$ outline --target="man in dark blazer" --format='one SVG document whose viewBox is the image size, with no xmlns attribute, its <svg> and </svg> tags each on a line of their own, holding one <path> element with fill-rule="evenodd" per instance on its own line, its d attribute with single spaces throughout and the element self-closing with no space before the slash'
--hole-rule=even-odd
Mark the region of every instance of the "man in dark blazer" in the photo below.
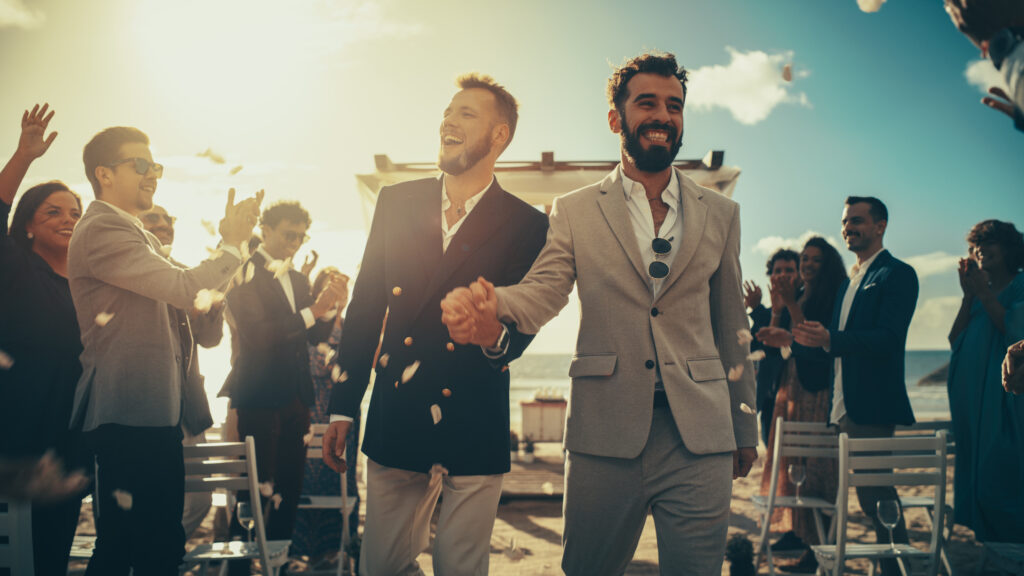
<svg viewBox="0 0 1024 576">
<path fill-rule="evenodd" d="M 840 287 L 830 329 L 817 322 L 805 322 L 793 328 L 794 339 L 802 346 L 821 347 L 836 359 L 833 370 L 833 397 L 830 421 L 852 437 L 892 437 L 895 425 L 912 424 L 915 420 L 906 389 L 905 374 L 906 337 L 918 296 L 918 279 L 913 268 L 892 256 L 883 246 L 883 236 L 887 226 L 888 212 L 884 204 L 875 197 L 849 197 L 846 201 L 842 222 L 842 233 L 848 247 L 858 257 L 849 277 Z M 888 532 L 877 519 L 876 508 L 878 500 L 898 499 L 895 488 L 864 487 L 856 489 L 862 510 L 873 519 L 879 542 L 888 539 Z M 901 519 L 893 534 L 897 541 L 906 542 L 905 522 Z M 895 561 L 882 562 L 885 575 L 897 574 L 899 569 Z"/>
<path fill-rule="evenodd" d="M 227 293 L 228 307 L 237 328 L 239 352 L 225 384 L 225 390 L 238 414 L 238 437 L 254 436 L 260 483 L 270 483 L 273 492 L 263 496 L 281 495 L 268 517 L 267 537 L 277 540 L 290 539 L 302 486 L 306 452 L 303 437 L 308 433 L 314 396 L 307 344 L 326 341 L 331 328 L 332 310 L 338 299 L 338 279 L 333 279 L 317 300 L 313 302 L 308 278 L 291 268 L 291 258 L 306 240 L 310 219 L 308 212 L 297 202 L 278 202 L 264 211 L 261 218 L 262 242 L 242 269 L 243 283 Z"/>
<path fill-rule="evenodd" d="M 230 191 L 225 218 L 219 224 L 223 242 L 217 254 L 192 269 L 175 265 L 162 254 L 159 240 L 145 230 L 136 216 L 151 207 L 163 166 L 153 162 L 146 135 L 135 128 L 117 127 L 101 131 L 85 147 L 82 160 L 96 196 L 73 233 L 68 252 L 69 283 L 81 331 L 83 372 L 75 391 L 71 427 L 87 432 L 97 463 L 97 543 L 86 574 L 127 574 L 131 566 L 137 574 L 177 575 L 186 539 L 181 525 L 184 495 L 184 469 L 181 426 L 189 411 L 188 392 L 193 372 L 191 332 L 184 310 L 192 308 L 199 290 L 223 287 L 243 262 L 238 246 L 249 239 L 258 214 L 259 197 L 234 205 L 234 190 Z"/>
<path fill-rule="evenodd" d="M 342 452 L 351 418 L 357 414 L 372 371 L 376 373 L 362 448 L 367 457 L 367 514 L 360 574 L 418 574 L 417 555 L 429 545 L 431 515 L 440 494 L 443 500 L 433 551 L 434 571 L 439 574 L 487 574 L 491 533 L 501 490 L 502 475 L 509 470 L 509 362 L 518 357 L 532 339 L 509 326 L 488 336 L 488 347 L 453 345 L 441 320 L 440 302 L 446 293 L 483 275 L 504 285 L 519 282 L 543 246 L 547 228 L 545 215 L 503 190 L 492 173 L 497 158 L 513 138 L 518 114 L 516 100 L 489 77 L 471 74 L 458 79 L 459 88 L 441 121 L 440 176 L 398 184 L 381 190 L 341 340 L 338 363 L 343 372 L 331 396 L 332 423 L 325 438 L 325 458 L 335 469 L 343 469 Z"/>
</svg>

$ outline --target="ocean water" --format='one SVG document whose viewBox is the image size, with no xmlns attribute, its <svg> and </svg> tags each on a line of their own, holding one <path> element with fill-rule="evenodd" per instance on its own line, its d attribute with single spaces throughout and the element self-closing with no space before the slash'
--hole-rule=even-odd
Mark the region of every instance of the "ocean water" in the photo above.
<svg viewBox="0 0 1024 576">
<path fill-rule="evenodd" d="M 568 397 L 569 382 L 568 371 L 572 355 L 548 354 L 526 354 L 510 365 L 511 383 L 510 393 L 512 426 L 514 430 L 520 429 L 521 415 L 520 401 L 530 400 L 537 390 L 555 390 Z M 949 419 L 949 407 L 945 384 L 926 386 L 921 386 L 917 383 L 924 377 L 948 362 L 950 354 L 947 350 L 907 351 L 905 373 L 908 393 L 917 420 Z"/>
</svg>

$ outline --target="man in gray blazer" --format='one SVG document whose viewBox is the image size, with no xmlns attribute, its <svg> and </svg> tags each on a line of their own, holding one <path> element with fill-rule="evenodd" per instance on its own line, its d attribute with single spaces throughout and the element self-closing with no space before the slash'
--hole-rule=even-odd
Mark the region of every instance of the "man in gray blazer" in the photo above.
<svg viewBox="0 0 1024 576">
<path fill-rule="evenodd" d="M 603 180 L 555 200 L 546 244 L 527 276 L 518 285 L 495 288 L 484 279 L 450 293 L 442 304 L 443 317 L 455 342 L 471 342 L 498 320 L 533 335 L 564 307 L 575 282 L 581 302 L 581 326 L 569 374 L 572 380 L 565 438 L 567 454 L 562 568 L 570 575 L 622 574 L 634 553 L 649 509 L 654 515 L 662 574 L 719 575 L 726 542 L 732 479 L 747 474 L 756 457 L 757 425 L 753 412 L 755 386 L 746 341 L 737 336 L 749 328 L 743 306 L 739 252 L 739 216 L 737 203 L 698 185 L 671 166 L 681 144 L 686 73 L 671 54 L 643 54 L 620 67 L 609 80 L 609 127 L 622 138 L 621 164 Z M 734 367 L 744 373 L 731 381 L 725 375 Z"/>
<path fill-rule="evenodd" d="M 172 263 L 162 253 L 159 240 L 145 230 L 136 215 L 151 208 L 162 166 L 153 162 L 146 135 L 134 128 L 116 127 L 99 132 L 85 147 L 83 157 L 87 176 L 96 195 L 76 229 L 68 250 L 68 277 L 82 336 L 82 374 L 74 398 L 71 427 L 87 432 L 97 457 L 97 544 L 86 574 L 127 574 L 132 566 L 137 574 L 176 574 L 184 552 L 183 512 L 184 472 L 181 425 L 185 410 L 192 363 L 191 333 L 185 311 L 191 308 L 199 289 L 224 286 L 243 261 L 238 246 L 249 239 L 257 218 L 259 197 L 235 205 L 233 189 L 220 228 L 223 240 L 220 252 L 191 270 Z"/>
</svg>

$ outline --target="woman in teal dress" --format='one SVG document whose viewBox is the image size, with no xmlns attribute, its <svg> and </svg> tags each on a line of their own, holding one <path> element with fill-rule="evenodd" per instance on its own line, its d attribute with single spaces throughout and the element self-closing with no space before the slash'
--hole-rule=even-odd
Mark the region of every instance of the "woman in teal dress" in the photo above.
<svg viewBox="0 0 1024 576">
<path fill-rule="evenodd" d="M 1008 346 L 1024 337 L 1024 237 L 1013 224 L 996 220 L 986 220 L 974 226 L 968 235 L 969 258 L 960 260 L 959 271 L 963 300 L 949 336 L 952 352 L 948 383 L 948 393 L 956 447 L 954 482 L 954 518 L 956 523 L 972 529 L 978 541 L 1024 542 L 1024 397 L 1006 393 L 1001 384 L 1001 363 Z"/>
</svg>

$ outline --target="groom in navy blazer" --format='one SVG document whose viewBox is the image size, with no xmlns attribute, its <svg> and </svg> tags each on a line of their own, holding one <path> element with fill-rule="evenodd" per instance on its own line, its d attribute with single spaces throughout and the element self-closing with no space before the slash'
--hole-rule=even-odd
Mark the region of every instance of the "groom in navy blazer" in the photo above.
<svg viewBox="0 0 1024 576">
<path fill-rule="evenodd" d="M 848 248 L 858 256 L 849 278 L 840 287 L 830 329 L 816 322 L 805 322 L 793 328 L 793 337 L 799 345 L 824 348 L 834 359 L 832 406 L 830 421 L 852 437 L 892 437 L 896 425 L 913 424 L 914 418 L 906 388 L 904 363 L 908 328 L 915 310 L 919 287 L 915 270 L 883 249 L 882 240 L 887 226 L 888 212 L 884 204 L 875 197 L 848 197 L 843 214 L 842 233 Z M 874 520 L 877 537 L 881 542 L 888 537 L 888 531 L 876 519 L 876 505 L 879 500 L 898 498 L 895 488 L 857 488 L 858 497 L 865 513 Z M 906 542 L 905 524 L 902 518 L 894 533 L 895 540 Z M 887 575 L 899 573 L 896 561 L 885 561 L 882 572 Z"/>
</svg>

